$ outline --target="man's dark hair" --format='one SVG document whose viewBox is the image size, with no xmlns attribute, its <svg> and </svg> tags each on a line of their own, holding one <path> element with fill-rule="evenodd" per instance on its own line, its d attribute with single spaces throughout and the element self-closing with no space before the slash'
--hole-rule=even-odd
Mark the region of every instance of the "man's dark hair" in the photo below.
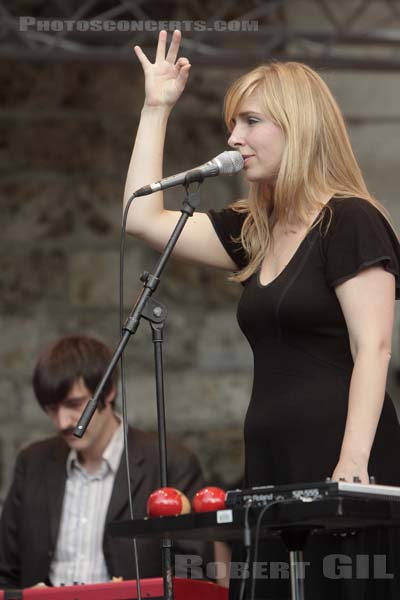
<svg viewBox="0 0 400 600">
<path fill-rule="evenodd" d="M 72 386 L 81 378 L 90 392 L 94 393 L 112 357 L 112 352 L 105 344 L 94 338 L 81 335 L 69 335 L 61 338 L 55 342 L 40 355 L 33 374 L 33 386 L 36 397 L 39 403 L 44 410 L 50 405 L 57 405 L 65 399 Z M 113 387 L 117 388 L 118 376 L 116 369 L 104 389 L 99 402 L 99 406 L 104 407 L 106 398 Z"/>
</svg>

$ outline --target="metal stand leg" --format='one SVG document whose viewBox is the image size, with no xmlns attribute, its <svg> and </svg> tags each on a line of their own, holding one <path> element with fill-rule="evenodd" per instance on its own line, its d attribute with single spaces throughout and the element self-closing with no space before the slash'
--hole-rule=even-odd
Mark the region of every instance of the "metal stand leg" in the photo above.
<svg viewBox="0 0 400 600">
<path fill-rule="evenodd" d="M 156 323 L 150 321 L 152 332 L 152 338 L 154 346 L 156 385 L 157 412 L 159 439 L 159 451 L 160 477 L 161 487 L 165 487 L 168 485 L 167 474 L 167 450 L 166 433 L 165 410 L 163 367 L 163 356 L 162 351 L 164 322 Z M 173 579 L 173 545 L 171 539 L 165 537 L 162 541 L 161 546 L 164 588 L 164 600 L 174 600 Z"/>
<path fill-rule="evenodd" d="M 164 600 L 174 600 L 173 575 L 174 574 L 173 567 L 173 549 L 171 540 L 167 538 L 164 538 L 161 543 L 162 559 L 162 568 L 164 587 Z"/>
<path fill-rule="evenodd" d="M 305 573 L 303 559 L 303 550 L 294 550 L 290 552 L 290 568 L 291 590 L 291 596 L 292 600 L 304 600 L 304 581 Z"/>
<path fill-rule="evenodd" d="M 305 567 L 303 553 L 303 549 L 310 532 L 308 529 L 302 530 L 301 529 L 292 531 L 286 530 L 281 533 L 281 537 L 289 552 L 289 553 L 291 588 L 291 600 L 304 600 L 305 596 L 304 588 L 305 586 Z"/>
</svg>

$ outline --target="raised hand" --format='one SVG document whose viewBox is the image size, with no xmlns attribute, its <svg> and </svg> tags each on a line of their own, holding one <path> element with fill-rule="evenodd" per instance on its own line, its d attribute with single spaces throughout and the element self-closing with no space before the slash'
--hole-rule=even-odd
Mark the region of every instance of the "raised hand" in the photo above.
<svg viewBox="0 0 400 600">
<path fill-rule="evenodd" d="M 134 47 L 135 52 L 142 66 L 145 77 L 145 106 L 164 106 L 172 108 L 179 98 L 185 88 L 191 66 L 188 59 L 182 57 L 177 60 L 178 53 L 181 39 L 181 31 L 175 30 L 167 53 L 166 54 L 167 35 L 167 31 L 161 31 L 159 35 L 155 62 L 152 64 L 139 46 Z"/>
</svg>

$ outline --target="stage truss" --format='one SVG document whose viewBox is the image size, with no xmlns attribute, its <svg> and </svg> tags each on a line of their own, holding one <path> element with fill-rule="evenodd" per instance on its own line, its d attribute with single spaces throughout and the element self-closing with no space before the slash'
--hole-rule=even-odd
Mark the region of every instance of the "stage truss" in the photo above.
<svg viewBox="0 0 400 600">
<path fill-rule="evenodd" d="M 85 61 L 120 62 L 132 60 L 132 44 L 138 44 L 145 48 L 153 48 L 158 29 L 166 25 L 171 31 L 176 23 L 184 32 L 183 53 L 198 64 L 225 67 L 244 67 L 270 59 L 297 60 L 313 65 L 341 69 L 400 70 L 400 0 L 249 0 L 242 2 L 227 0 L 166 0 L 156 2 L 152 0 L 122 0 L 114 2 L 99 0 L 13 0 L 13 2 L 1 2 L 0 59 L 43 61 Z"/>
</svg>

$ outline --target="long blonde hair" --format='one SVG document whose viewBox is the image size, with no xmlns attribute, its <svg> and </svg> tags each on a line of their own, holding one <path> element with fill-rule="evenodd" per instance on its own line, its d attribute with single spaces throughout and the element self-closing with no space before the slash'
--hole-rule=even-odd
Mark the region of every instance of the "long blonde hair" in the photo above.
<svg viewBox="0 0 400 600">
<path fill-rule="evenodd" d="M 285 136 L 285 145 L 277 177 L 273 188 L 262 182 L 251 182 L 247 199 L 238 201 L 230 206 L 236 211 L 247 214 L 243 224 L 240 240 L 249 257 L 249 264 L 231 279 L 242 282 L 252 275 L 259 267 L 272 243 L 271 233 L 273 225 L 277 222 L 287 225 L 291 219 L 304 224 L 309 224 L 310 213 L 322 211 L 314 226 L 321 222 L 323 204 L 321 197 L 325 195 L 345 198 L 354 195 L 373 204 L 389 219 L 384 207 L 369 193 L 353 152 L 342 114 L 330 90 L 318 74 L 306 65 L 294 62 L 273 62 L 258 67 L 236 80 L 227 91 L 224 104 L 224 119 L 229 130 L 242 101 L 255 94 L 261 105 L 263 112 L 281 128 Z"/>
</svg>

